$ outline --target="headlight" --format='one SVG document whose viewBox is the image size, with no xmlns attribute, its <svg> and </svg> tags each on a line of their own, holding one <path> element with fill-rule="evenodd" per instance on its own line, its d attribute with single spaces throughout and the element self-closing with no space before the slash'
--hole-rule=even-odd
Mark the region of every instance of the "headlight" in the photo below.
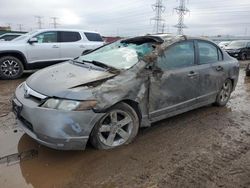
<svg viewBox="0 0 250 188">
<path fill-rule="evenodd" d="M 234 53 L 239 53 L 241 51 L 239 50 L 234 50 Z"/>
<path fill-rule="evenodd" d="M 41 107 L 55 109 L 69 111 L 78 111 L 89 110 L 93 108 L 97 103 L 98 102 L 94 100 L 82 101 L 67 100 L 57 99 L 51 99 L 53 98 L 49 99 L 44 103 L 41 106 Z"/>
</svg>

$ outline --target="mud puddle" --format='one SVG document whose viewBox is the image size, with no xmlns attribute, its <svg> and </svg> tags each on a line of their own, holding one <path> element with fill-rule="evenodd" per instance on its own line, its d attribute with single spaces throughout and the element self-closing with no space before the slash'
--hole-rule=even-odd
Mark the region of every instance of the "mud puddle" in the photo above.
<svg viewBox="0 0 250 188">
<path fill-rule="evenodd" d="M 237 88 L 227 106 L 222 108 L 208 106 L 159 122 L 150 128 L 140 130 L 140 133 L 137 138 L 132 144 L 116 149 L 108 151 L 98 151 L 89 146 L 86 151 L 57 151 L 39 145 L 20 130 L 16 125 L 14 117 L 8 106 L 2 108 L 8 114 L 2 118 L 0 115 L 0 157 L 6 155 L 28 151 L 34 148 L 38 153 L 37 157 L 27 160 L 21 161 L 13 165 L 0 164 L 0 179 L 1 187 L 7 188 L 18 187 L 47 187 L 64 187 L 68 188 L 93 187 L 202 187 L 250 187 L 250 79 L 245 78 L 244 68 L 242 68 Z M 2 97 L 10 98 L 14 89 L 22 80 L 8 82 L 0 80 L 0 98 L 5 102 Z"/>
</svg>

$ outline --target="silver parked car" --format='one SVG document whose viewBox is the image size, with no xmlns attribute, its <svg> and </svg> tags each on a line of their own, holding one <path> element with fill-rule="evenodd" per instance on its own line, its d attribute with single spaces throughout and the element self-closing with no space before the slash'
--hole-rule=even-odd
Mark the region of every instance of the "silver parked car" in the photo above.
<svg viewBox="0 0 250 188">
<path fill-rule="evenodd" d="M 18 119 L 18 123 L 28 135 L 42 144 L 52 148 L 67 150 L 83 150 L 89 140 L 97 149 L 108 149 L 130 143 L 137 135 L 139 127 L 146 127 L 157 121 L 206 105 L 214 103 L 218 106 L 225 106 L 238 81 L 239 67 L 238 61 L 224 52 L 215 44 L 207 40 L 182 36 L 143 36 L 118 41 L 95 50 L 76 59 L 46 68 L 35 73 L 17 88 L 13 100 L 13 109 Z"/>
<path fill-rule="evenodd" d="M 104 43 L 102 38 L 100 34 L 96 32 L 82 30 L 64 29 L 41 29 L 39 30 L 30 32 L 18 37 L 11 41 L 3 43 L 0 43 L 0 78 L 5 79 L 14 79 L 18 78 L 22 75 L 24 70 L 40 69 L 54 64 L 78 57 L 79 56 L 88 51 L 90 51 L 103 45 Z"/>
</svg>

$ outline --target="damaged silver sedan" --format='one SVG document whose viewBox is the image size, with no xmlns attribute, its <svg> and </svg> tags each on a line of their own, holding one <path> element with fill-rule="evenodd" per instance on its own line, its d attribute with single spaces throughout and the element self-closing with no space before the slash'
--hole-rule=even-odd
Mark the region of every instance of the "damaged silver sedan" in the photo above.
<svg viewBox="0 0 250 188">
<path fill-rule="evenodd" d="M 13 100 L 13 110 L 17 116 L 18 123 L 28 135 L 42 144 L 52 148 L 67 150 L 83 150 L 89 140 L 97 149 L 108 149 L 130 143 L 136 136 L 140 127 L 148 127 L 154 122 L 212 103 L 221 106 L 225 106 L 238 81 L 239 67 L 238 61 L 223 51 L 215 44 L 204 39 L 181 36 L 166 36 L 143 36 L 123 40 L 104 46 L 80 57 L 70 61 L 40 70 L 31 76 L 17 88 Z"/>
</svg>

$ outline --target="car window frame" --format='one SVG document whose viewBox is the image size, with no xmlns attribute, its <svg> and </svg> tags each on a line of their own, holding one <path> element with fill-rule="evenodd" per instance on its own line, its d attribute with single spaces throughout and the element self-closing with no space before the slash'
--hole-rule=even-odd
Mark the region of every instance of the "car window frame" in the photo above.
<svg viewBox="0 0 250 188">
<path fill-rule="evenodd" d="M 182 40 L 174 43 L 168 46 L 164 51 L 164 53 L 172 47 L 179 44 L 187 42 L 191 42 L 193 43 L 194 55 L 194 63 L 192 65 L 180 67 L 175 67 L 167 69 L 162 69 L 162 68 L 158 66 L 158 58 L 162 58 L 160 57 L 158 57 L 155 66 L 163 71 L 163 72 L 168 71 L 183 69 L 195 66 L 197 65 L 197 52 L 196 52 L 197 50 L 195 44 L 195 40 L 191 39 L 186 39 L 188 40 Z"/>
<path fill-rule="evenodd" d="M 69 43 L 78 42 L 82 40 L 82 36 L 80 32 L 78 31 L 58 31 L 58 43 Z M 62 41 L 62 34 L 63 32 L 67 32 L 70 33 L 68 32 L 74 33 L 78 33 L 80 37 L 80 39 L 76 41 L 72 41 L 68 42 Z"/>
<path fill-rule="evenodd" d="M 52 32 L 56 32 L 57 36 L 57 42 L 45 43 L 41 43 L 37 42 L 37 44 L 48 44 L 55 43 L 59 43 L 59 33 L 58 32 L 60 31 L 45 31 L 38 33 L 33 35 L 33 36 L 28 39 L 30 40 L 32 38 L 37 38 L 38 35 L 45 33 Z"/>
<path fill-rule="evenodd" d="M 195 44 L 197 51 L 196 50 L 197 58 L 197 64 L 199 65 L 203 65 L 212 64 L 223 61 L 224 59 L 224 55 L 220 47 L 214 43 L 210 41 L 206 40 L 199 39 L 195 39 Z M 217 61 L 215 62 L 210 62 L 201 64 L 200 61 L 200 53 L 199 46 L 198 42 L 203 42 L 213 45 L 216 49 L 217 47 Z M 221 55 L 221 60 L 219 54 L 219 52 Z"/>
</svg>

